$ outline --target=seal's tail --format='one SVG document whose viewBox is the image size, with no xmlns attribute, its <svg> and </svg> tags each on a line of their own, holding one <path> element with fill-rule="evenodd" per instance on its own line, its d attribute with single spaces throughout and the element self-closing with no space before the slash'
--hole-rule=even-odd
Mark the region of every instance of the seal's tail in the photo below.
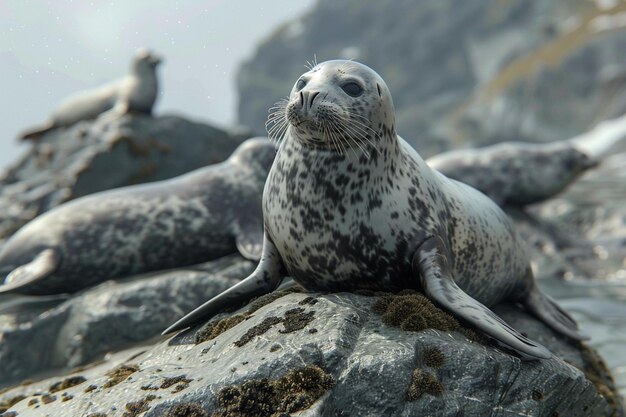
<svg viewBox="0 0 626 417">
<path fill-rule="evenodd" d="M 573 147 L 593 160 L 597 162 L 610 155 L 616 153 L 626 151 L 626 115 L 615 119 L 603 121 L 590 131 L 573 138 L 569 140 Z"/>
<path fill-rule="evenodd" d="M 566 312 L 553 300 L 548 296 L 544 294 L 535 286 L 523 303 L 527 310 L 539 318 L 554 330 L 575 340 L 585 340 L 590 339 L 586 336 L 581 334 L 578 330 L 578 326 L 575 320 Z"/>
<path fill-rule="evenodd" d="M 42 126 L 28 130 L 20 134 L 20 138 L 22 141 L 31 140 L 36 140 L 44 134 L 55 128 L 51 122 L 46 125 Z"/>
</svg>

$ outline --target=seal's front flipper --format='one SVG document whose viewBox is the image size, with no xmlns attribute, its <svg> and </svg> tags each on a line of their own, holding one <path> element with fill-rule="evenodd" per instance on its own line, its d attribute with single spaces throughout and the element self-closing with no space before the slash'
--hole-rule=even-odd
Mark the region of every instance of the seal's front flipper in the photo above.
<svg viewBox="0 0 626 417">
<path fill-rule="evenodd" d="M 254 261 L 259 261 L 262 255 L 264 242 L 263 233 L 262 212 L 248 208 L 246 209 L 254 211 L 251 213 L 247 213 L 235 223 L 235 232 L 236 246 L 241 255 L 245 258 Z M 253 215 L 258 213 L 258 216 Z"/>
<path fill-rule="evenodd" d="M 485 306 L 471 297 L 456 285 L 449 270 L 447 254 L 444 246 L 439 237 L 431 237 L 420 246 L 414 256 L 412 263 L 414 272 L 419 274 L 422 287 L 428 297 L 435 301 L 455 315 L 467 321 L 504 345 L 520 353 L 524 358 L 537 359 L 550 359 L 552 355 L 549 350 L 525 337 L 510 326 Z"/>
<path fill-rule="evenodd" d="M 285 271 L 279 254 L 270 239 L 265 235 L 263 242 L 263 254 L 259 264 L 253 273 L 242 281 L 208 301 L 185 316 L 169 327 L 162 333 L 163 335 L 189 327 L 201 320 L 207 320 L 219 312 L 224 308 L 233 305 L 239 305 L 253 298 L 273 291 L 281 282 L 285 275 Z"/>
<path fill-rule="evenodd" d="M 49 248 L 44 250 L 35 257 L 32 261 L 17 268 L 8 274 L 3 285 L 0 285 L 0 293 L 20 292 L 21 289 L 46 277 L 56 270 L 59 262 L 59 253 L 54 249 Z"/>
</svg>

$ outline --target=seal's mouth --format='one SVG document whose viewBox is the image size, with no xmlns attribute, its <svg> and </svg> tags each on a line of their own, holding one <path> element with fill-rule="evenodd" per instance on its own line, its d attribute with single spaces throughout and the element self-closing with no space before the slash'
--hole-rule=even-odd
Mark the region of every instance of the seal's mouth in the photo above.
<svg viewBox="0 0 626 417">
<path fill-rule="evenodd" d="M 278 142 L 284 139 L 287 134 L 293 139 L 307 146 L 326 149 L 342 154 L 350 153 L 361 154 L 368 158 L 375 149 L 373 138 L 377 136 L 377 132 L 370 127 L 370 122 L 355 111 L 344 106 L 325 100 L 326 95 L 320 96 L 318 93 L 317 100 L 314 104 L 312 99 L 308 105 L 304 105 L 306 96 L 301 99 L 299 95 L 288 99 L 284 99 L 278 102 L 270 109 L 266 127 L 270 139 Z"/>
</svg>

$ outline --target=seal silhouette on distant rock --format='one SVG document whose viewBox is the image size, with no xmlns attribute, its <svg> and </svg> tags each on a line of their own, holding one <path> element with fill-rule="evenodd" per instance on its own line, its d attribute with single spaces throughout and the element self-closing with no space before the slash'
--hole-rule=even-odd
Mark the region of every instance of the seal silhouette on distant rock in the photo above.
<svg viewBox="0 0 626 417">
<path fill-rule="evenodd" d="M 393 102 L 385 82 L 370 68 L 356 62 L 339 60 L 320 63 L 298 79 L 288 99 L 277 105 L 277 109 L 269 118 L 269 132 L 280 139 L 280 146 L 268 177 L 263 195 L 263 211 L 265 231 L 262 258 L 257 268 L 249 277 L 201 306 L 168 328 L 164 333 L 184 328 L 231 305 L 273 290 L 287 274 L 308 290 L 351 291 L 358 289 L 390 290 L 416 287 L 441 306 L 527 358 L 548 358 L 552 355 L 546 348 L 530 340 L 511 327 L 486 307 L 504 301 L 518 302 L 556 331 L 576 339 L 582 339 L 575 322 L 536 286 L 528 258 L 510 220 L 494 202 L 473 188 L 448 178 L 429 167 L 405 141 L 396 135 Z"/>
<path fill-rule="evenodd" d="M 36 139 L 45 133 L 56 128 L 70 126 L 82 120 L 93 119 L 110 110 L 115 115 L 120 115 L 131 112 L 151 114 L 158 92 L 158 83 L 156 73 L 156 68 L 161 61 L 160 57 L 145 49 L 139 50 L 133 60 L 130 74 L 120 79 L 100 87 L 77 93 L 64 100 L 52 113 L 48 121 L 45 125 L 28 130 L 21 135 L 22 140 Z"/>
<path fill-rule="evenodd" d="M 0 293 L 15 293 L 33 295 L 45 295 L 74 292 L 109 279 L 145 272 L 201 263 L 238 251 L 246 258 L 259 260 L 262 249 L 263 230 L 261 207 L 263 185 L 276 153 L 275 146 L 266 139 L 250 139 L 239 146 L 226 162 L 196 170 L 184 175 L 168 180 L 116 189 L 86 196 L 59 206 L 27 223 L 10 238 L 0 251 L 0 271 L 8 275 L 0 289 Z"/>
</svg>

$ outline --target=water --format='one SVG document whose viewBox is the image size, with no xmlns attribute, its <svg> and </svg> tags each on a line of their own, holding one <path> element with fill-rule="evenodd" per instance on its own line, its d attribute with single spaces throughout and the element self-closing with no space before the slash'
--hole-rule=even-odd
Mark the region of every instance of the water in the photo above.
<svg viewBox="0 0 626 417">
<path fill-rule="evenodd" d="M 581 256 L 575 262 L 586 271 L 586 277 L 580 277 L 567 281 L 551 279 L 540 280 L 539 285 L 559 301 L 577 320 L 583 332 L 591 337 L 589 344 L 601 353 L 612 373 L 622 398 L 626 397 L 626 178 L 626 154 L 622 153 L 605 160 L 599 168 L 589 171 L 558 199 L 547 203 L 540 210 L 542 217 L 555 221 L 576 235 L 579 242 L 593 246 L 594 256 Z"/>
<path fill-rule="evenodd" d="M 610 282 L 594 280 L 577 280 L 570 281 L 542 280 L 539 284 L 541 288 L 558 300 L 560 304 L 570 312 L 578 322 L 583 333 L 591 337 L 588 344 L 598 350 L 606 362 L 613 375 L 618 389 L 623 398 L 626 398 L 626 279 L 619 282 Z"/>
</svg>

